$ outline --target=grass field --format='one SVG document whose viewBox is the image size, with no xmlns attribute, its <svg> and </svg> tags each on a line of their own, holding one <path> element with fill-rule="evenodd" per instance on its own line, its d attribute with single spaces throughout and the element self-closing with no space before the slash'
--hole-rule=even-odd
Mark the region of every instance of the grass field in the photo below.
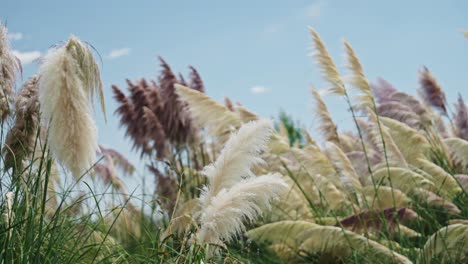
<svg viewBox="0 0 468 264">
<path fill-rule="evenodd" d="M 193 67 L 186 78 L 173 72 L 167 62 L 160 58 L 161 71 L 155 80 L 127 81 L 128 89 L 111 86 L 118 109 L 106 109 L 100 70 L 92 47 L 75 36 L 52 48 L 42 60 L 37 74 L 26 80 L 15 93 L 15 85 L 21 73 L 21 64 L 11 52 L 4 25 L 0 25 L 0 116 L 2 124 L 0 135 L 2 150 L 0 197 L 0 263 L 468 263 L 468 108 L 461 94 L 453 106 L 446 99 L 443 89 L 428 68 L 422 68 L 419 73 L 420 86 L 417 97 L 398 90 L 382 78 L 371 85 L 353 48 L 345 40 L 344 45 L 347 73 L 340 73 L 317 32 L 311 28 L 313 59 L 329 86 L 326 90 L 310 89 L 314 104 L 315 131 L 308 131 L 284 112 L 275 120 L 265 119 L 227 98 L 223 103 L 208 97 L 200 73 Z M 109 118 L 118 118 L 146 170 L 139 173 L 126 157 L 112 148 L 99 146 L 93 113 L 100 110 Z M 327 108 L 326 97 L 341 98 L 355 126 L 344 131 L 338 129 Z M 156 185 L 154 191 L 129 192 L 126 181 L 142 174 L 142 187 Z"/>
</svg>

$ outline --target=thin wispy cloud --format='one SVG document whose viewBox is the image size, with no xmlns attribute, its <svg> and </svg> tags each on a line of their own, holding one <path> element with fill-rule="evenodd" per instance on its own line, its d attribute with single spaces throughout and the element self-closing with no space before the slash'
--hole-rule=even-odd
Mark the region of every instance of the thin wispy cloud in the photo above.
<svg viewBox="0 0 468 264">
<path fill-rule="evenodd" d="M 269 90 L 268 88 L 264 86 L 257 85 L 252 87 L 251 88 L 250 90 L 252 94 L 263 94 L 268 92 Z"/>
<path fill-rule="evenodd" d="M 12 50 L 13 54 L 20 60 L 22 65 L 26 65 L 30 64 L 41 57 L 42 53 L 39 51 L 29 51 L 23 52 L 16 50 Z"/>
<path fill-rule="evenodd" d="M 277 23 L 275 24 L 271 24 L 267 26 L 264 30 L 264 33 L 267 34 L 274 34 L 279 32 L 284 31 L 285 27 L 285 25 L 283 24 Z"/>
<path fill-rule="evenodd" d="M 317 1 L 309 5 L 304 8 L 304 13 L 307 18 L 317 18 L 321 16 L 322 10 L 324 5 L 323 1 Z"/>
<path fill-rule="evenodd" d="M 23 33 L 19 32 L 8 32 L 7 37 L 9 40 L 13 41 L 17 41 L 23 39 L 24 36 Z"/>
<path fill-rule="evenodd" d="M 129 48 L 119 48 L 121 49 L 117 49 L 111 50 L 111 51 L 108 56 L 109 59 L 114 59 L 129 55 L 131 51 L 131 49 Z"/>
</svg>

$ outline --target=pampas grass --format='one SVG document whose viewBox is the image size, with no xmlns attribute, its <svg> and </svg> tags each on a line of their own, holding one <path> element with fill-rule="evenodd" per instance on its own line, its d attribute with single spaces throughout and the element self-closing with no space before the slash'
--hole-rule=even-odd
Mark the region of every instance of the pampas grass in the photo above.
<svg viewBox="0 0 468 264">
<path fill-rule="evenodd" d="M 35 140 L 39 125 L 39 113 L 38 86 L 39 76 L 35 75 L 24 83 L 15 100 L 16 117 L 14 125 L 9 131 L 6 138 L 5 145 L 3 148 L 3 153 L 5 153 L 4 162 L 5 169 L 21 167 L 23 161 L 33 151 Z"/>
<path fill-rule="evenodd" d="M 199 219 L 201 227 L 196 236 L 198 243 L 203 244 L 211 243 L 212 244 L 223 244 L 223 241 L 230 241 L 234 235 L 242 233 L 245 229 L 243 222 L 245 220 L 251 222 L 255 220 L 263 211 L 271 208 L 270 203 L 281 195 L 287 189 L 287 184 L 282 180 L 278 174 L 271 174 L 248 179 L 242 180 L 229 189 L 223 189 L 215 196 L 210 198 L 210 203 L 203 209 Z"/>
<path fill-rule="evenodd" d="M 40 78 L 39 83 L 39 99 L 44 125 L 48 127 L 48 143 L 54 157 L 71 171 L 74 176 L 78 177 L 90 169 L 96 160 L 97 142 L 97 129 L 92 116 L 90 101 L 97 92 L 100 96 L 101 105 L 104 113 L 105 108 L 99 69 L 89 46 L 73 36 L 67 42 L 55 48 L 51 49 L 45 57 L 39 71 Z"/>
<path fill-rule="evenodd" d="M 0 121 L 3 121 L 7 118 L 11 111 L 10 104 L 13 100 L 13 96 L 15 85 L 17 72 L 21 70 L 21 64 L 19 60 L 14 56 L 10 48 L 9 43 L 7 36 L 7 28 L 0 21 Z"/>
<path fill-rule="evenodd" d="M 204 168 L 202 173 L 208 178 L 209 184 L 203 190 L 199 198 L 201 211 L 196 214 L 200 227 L 195 236 L 197 243 L 202 245 L 211 244 L 224 245 L 224 242 L 231 240 L 233 236 L 240 234 L 245 230 L 244 219 L 252 223 L 262 212 L 271 208 L 271 202 L 279 197 L 289 187 L 279 174 L 271 174 L 255 177 L 252 171 L 251 167 L 263 161 L 258 155 L 265 150 L 273 129 L 270 121 L 260 120 L 245 124 L 227 142 L 217 160 L 212 164 Z M 217 250 L 208 252 L 209 256 Z"/>
<path fill-rule="evenodd" d="M 204 205 L 208 204 L 212 198 L 218 194 L 222 189 L 231 187 L 241 180 L 253 177 L 252 167 L 264 162 L 258 155 L 266 150 L 268 141 L 273 133 L 272 122 L 265 120 L 261 120 L 254 122 L 250 122 L 242 126 L 240 130 L 227 141 L 217 160 L 212 164 L 205 167 L 202 172 L 208 179 L 209 185 L 203 191 L 200 199 Z"/>
<path fill-rule="evenodd" d="M 197 124 L 202 127 L 207 127 L 209 131 L 213 136 L 220 137 L 239 127 L 241 123 L 240 117 L 235 113 L 231 112 L 228 108 L 218 103 L 206 95 L 202 93 L 184 86 L 176 84 L 175 89 L 183 102 L 187 103 L 188 110 L 192 118 L 196 120 Z"/>
<path fill-rule="evenodd" d="M 420 255 L 419 261 L 428 263 L 429 261 L 437 259 L 442 263 L 453 262 L 463 263 L 467 260 L 468 250 L 467 242 L 468 240 L 468 225 L 458 224 L 454 224 L 442 228 L 435 233 L 428 239 L 423 248 Z"/>
</svg>

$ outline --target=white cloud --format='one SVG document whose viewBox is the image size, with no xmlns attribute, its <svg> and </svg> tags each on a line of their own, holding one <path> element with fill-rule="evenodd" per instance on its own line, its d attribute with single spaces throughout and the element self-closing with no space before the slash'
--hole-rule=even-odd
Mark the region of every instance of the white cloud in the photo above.
<svg viewBox="0 0 468 264">
<path fill-rule="evenodd" d="M 113 59 L 115 59 L 124 56 L 129 55 L 131 50 L 130 48 L 119 48 L 121 49 L 117 49 L 111 50 L 111 51 L 108 56 L 108 58 Z"/>
<path fill-rule="evenodd" d="M 35 60 L 41 57 L 41 55 L 42 55 L 40 51 L 33 51 L 21 52 L 17 50 L 13 50 L 12 53 L 21 61 L 22 65 L 26 65 L 31 63 Z"/>
<path fill-rule="evenodd" d="M 264 33 L 268 34 L 272 34 L 280 32 L 284 30 L 285 29 L 285 25 L 283 24 L 270 24 L 264 29 Z"/>
<path fill-rule="evenodd" d="M 309 18 L 315 18 L 320 17 L 323 6 L 323 2 L 321 1 L 317 1 L 305 7 L 305 16 Z"/>
<path fill-rule="evenodd" d="M 261 94 L 265 93 L 269 91 L 269 89 L 263 86 L 261 86 L 257 85 L 257 86 L 250 87 L 252 88 L 250 89 L 251 93 L 256 94 Z"/>
<path fill-rule="evenodd" d="M 10 40 L 15 41 L 23 39 L 24 36 L 23 33 L 19 32 L 8 32 L 7 37 Z"/>
</svg>

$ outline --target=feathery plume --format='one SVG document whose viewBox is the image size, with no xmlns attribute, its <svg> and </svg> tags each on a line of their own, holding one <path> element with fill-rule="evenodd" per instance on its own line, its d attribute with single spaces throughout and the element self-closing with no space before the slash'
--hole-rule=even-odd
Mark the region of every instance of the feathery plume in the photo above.
<svg viewBox="0 0 468 264">
<path fill-rule="evenodd" d="M 337 127 L 334 123 L 329 112 L 327 107 L 325 103 L 317 90 L 312 88 L 311 91 L 313 96 L 315 100 L 315 113 L 319 118 L 319 124 L 320 122 L 319 130 L 327 141 L 330 141 L 336 144 L 340 144 L 337 131 Z"/>
<path fill-rule="evenodd" d="M 410 199 L 401 191 L 395 188 L 387 186 L 379 186 L 376 188 L 373 186 L 367 186 L 362 188 L 362 193 L 366 199 L 370 209 L 380 209 L 380 210 L 393 207 L 400 208 L 408 207 L 410 204 Z"/>
<path fill-rule="evenodd" d="M 435 190 L 436 188 L 433 182 L 427 179 L 421 175 L 415 172 L 408 169 L 395 167 L 384 167 L 374 172 L 373 176 L 375 180 L 379 181 L 388 186 L 390 181 L 391 181 L 393 187 L 398 189 L 408 194 L 412 192 L 415 188 L 419 187 L 424 189 Z"/>
<path fill-rule="evenodd" d="M 241 120 L 237 114 L 229 110 L 224 106 L 218 103 L 206 95 L 193 89 L 192 89 L 176 84 L 175 89 L 180 98 L 188 105 L 188 110 L 192 118 L 196 121 L 199 126 L 208 128 L 211 135 L 219 137 L 234 130 L 241 126 Z"/>
<path fill-rule="evenodd" d="M 200 92 L 205 93 L 205 90 L 203 82 L 200 75 L 196 69 L 192 66 L 189 66 L 190 72 L 190 88 L 191 88 Z M 181 83 L 182 85 L 187 86 L 185 85 Z"/>
<path fill-rule="evenodd" d="M 126 126 L 127 128 L 126 132 L 126 136 L 136 137 L 136 131 L 135 133 L 136 128 L 134 126 L 134 120 L 136 115 L 135 111 L 134 106 L 131 101 L 116 85 L 112 85 L 112 89 L 114 93 L 114 98 L 120 105 L 115 111 L 116 114 L 120 115 L 120 126 Z"/>
<path fill-rule="evenodd" d="M 174 88 L 177 84 L 177 80 L 169 65 L 167 63 L 163 58 L 159 57 L 162 69 L 159 80 L 161 91 L 161 97 L 164 104 L 164 110 L 159 117 L 161 124 L 164 124 L 164 128 L 167 138 L 172 142 L 176 144 L 184 144 L 191 140 L 192 133 L 192 127 L 191 120 L 185 110 L 183 101 L 179 100 L 179 97 Z"/>
<path fill-rule="evenodd" d="M 152 165 L 147 165 L 148 170 L 153 174 L 156 184 L 156 192 L 159 196 L 159 202 L 168 213 L 170 216 L 174 209 L 177 193 L 178 186 L 176 181 L 169 175 L 165 175 L 156 167 Z"/>
<path fill-rule="evenodd" d="M 251 121 L 255 121 L 259 119 L 259 116 L 241 105 L 240 105 L 236 107 L 237 112 L 238 112 L 241 119 L 243 123 L 246 123 Z"/>
<path fill-rule="evenodd" d="M 429 238 L 422 249 L 418 262 L 423 263 L 428 263 L 434 260 L 438 260 L 442 263 L 447 263 L 448 259 L 450 262 L 461 263 L 467 261 L 468 249 L 467 245 L 468 237 L 468 225 L 458 224 L 454 224 L 452 225 L 446 226 L 440 229 Z"/>
<path fill-rule="evenodd" d="M 460 138 L 466 140 L 468 140 L 468 107 L 465 103 L 465 102 L 463 98 L 459 93 L 457 102 L 455 105 L 455 113 L 453 118 L 454 120 L 454 125 L 455 135 Z"/>
<path fill-rule="evenodd" d="M 202 192 L 200 199 L 203 205 L 207 205 L 213 197 L 217 195 L 222 189 L 231 187 L 242 179 L 249 178 L 254 176 L 251 167 L 264 161 L 258 155 L 266 150 L 268 141 L 273 133 L 271 121 L 263 120 L 250 122 L 242 126 L 237 133 L 232 136 L 226 143 L 217 160 L 212 164 L 205 167 L 202 172 L 208 179 L 209 184 Z"/>
<path fill-rule="evenodd" d="M 426 138 L 417 130 L 410 127 L 404 123 L 400 122 L 396 120 L 384 117 L 380 117 L 380 121 L 387 127 L 390 134 L 393 140 L 404 157 L 407 162 L 411 163 L 415 163 L 418 158 L 424 158 L 427 152 L 430 147 L 430 145 Z"/>
<path fill-rule="evenodd" d="M 419 91 L 426 103 L 441 111 L 445 115 L 447 115 L 446 102 L 446 97 L 444 92 L 432 74 L 425 66 L 419 73 L 419 79 L 421 86 Z"/>
<path fill-rule="evenodd" d="M 97 91 L 100 96 L 102 109 L 105 115 L 105 108 L 99 69 L 89 46 L 73 36 L 66 43 L 49 51 L 39 69 L 39 100 L 45 123 L 48 127 L 48 140 L 50 148 L 55 158 L 72 172 L 77 178 L 93 165 L 98 148 L 97 141 L 97 129 L 91 114 L 89 101 Z"/>
<path fill-rule="evenodd" d="M 16 116 L 15 123 L 6 136 L 5 145 L 3 148 L 3 152 L 5 153 L 4 162 L 5 169 L 17 167 L 21 165 L 23 160 L 33 151 L 33 149 L 40 119 L 39 114 L 38 87 L 39 76 L 35 75 L 24 83 L 15 100 Z"/>
<path fill-rule="evenodd" d="M 121 169 L 124 174 L 128 175 L 132 175 L 135 170 L 135 168 L 133 164 L 122 154 L 116 150 L 114 149 L 105 147 L 101 145 L 99 145 L 100 150 L 100 154 L 107 155 L 112 158 L 113 161 L 116 166 Z"/>
<path fill-rule="evenodd" d="M 389 101 L 381 103 L 377 108 L 378 116 L 387 117 L 393 119 L 406 124 L 412 128 L 418 129 L 422 128 L 420 117 L 416 113 L 415 114 L 411 108 L 404 104 L 396 101 Z"/>
<path fill-rule="evenodd" d="M 361 184 L 359 180 L 359 177 L 353 166 L 351 162 L 346 155 L 337 145 L 332 142 L 326 142 L 326 152 L 328 157 L 333 165 L 335 169 L 341 176 L 345 180 L 342 181 L 347 181 L 351 182 L 354 191 L 361 189 Z"/>
<path fill-rule="evenodd" d="M 372 93 L 370 84 L 365 75 L 361 64 L 356 54 L 350 44 L 346 41 L 344 41 L 348 64 L 348 68 L 350 69 L 352 73 L 351 78 L 351 82 L 362 94 L 358 96 L 360 102 L 359 107 L 360 109 L 364 109 L 368 107 L 373 110 L 375 104 L 374 99 Z"/>
<path fill-rule="evenodd" d="M 343 259 L 352 254 L 354 250 L 364 251 L 368 249 L 372 250 L 374 257 L 384 258 L 397 263 L 411 264 L 412 262 L 404 256 L 399 254 L 376 242 L 362 236 L 338 227 L 330 226 L 320 226 L 309 229 L 300 236 L 308 238 L 300 245 L 300 250 L 311 253 L 329 254 L 332 256 Z"/>
<path fill-rule="evenodd" d="M 381 103 L 387 101 L 393 93 L 397 92 L 397 89 L 392 86 L 389 82 L 382 78 L 378 78 L 376 85 L 375 83 L 371 84 L 371 88 L 375 98 L 376 98 L 378 103 Z"/>
<path fill-rule="evenodd" d="M 282 221 L 266 224 L 246 232 L 246 236 L 250 239 L 258 243 L 283 243 L 293 250 L 297 250 L 300 245 L 303 241 L 297 239 L 302 233 L 310 229 L 319 226 L 312 222 L 300 220 L 293 221 L 289 220 Z"/>
<path fill-rule="evenodd" d="M 199 219 L 201 226 L 200 230 L 196 233 L 197 242 L 202 245 L 207 244 L 219 244 L 223 245 L 223 241 L 230 241 L 233 235 L 241 234 L 246 230 L 242 220 L 254 221 L 263 211 L 271 208 L 271 201 L 278 198 L 287 189 L 287 185 L 281 178 L 279 174 L 270 174 L 242 180 L 230 188 L 221 190 L 217 195 L 212 197 L 208 205 L 204 207 Z"/>
<path fill-rule="evenodd" d="M 230 97 L 224 97 L 224 104 L 226 107 L 228 109 L 233 112 L 235 111 L 232 101 L 228 98 Z"/>
<path fill-rule="evenodd" d="M 448 149 L 452 156 L 455 161 L 461 163 L 463 167 L 468 167 L 468 141 L 458 138 L 448 138 L 443 140 L 444 144 L 448 147 Z"/>
<path fill-rule="evenodd" d="M 424 204 L 427 204 L 436 207 L 446 209 L 447 213 L 456 215 L 461 213 L 461 211 L 456 205 L 440 196 L 428 190 L 421 188 L 415 188 L 412 192 L 413 198 L 414 200 Z"/>
<path fill-rule="evenodd" d="M 17 71 L 21 71 L 21 64 L 19 60 L 15 57 L 10 49 L 10 47 L 7 35 L 7 29 L 4 24 L 0 22 L 0 121 L 4 121 L 11 112 L 10 104 L 13 100 L 13 96 L 16 79 L 16 75 Z"/>
<path fill-rule="evenodd" d="M 166 136 L 162 125 L 156 115 L 148 108 L 144 107 L 143 119 L 144 125 L 146 129 L 144 138 L 153 140 L 153 144 L 152 148 L 156 151 L 157 158 L 162 159 L 166 156 L 168 149 L 166 142 Z"/>
<path fill-rule="evenodd" d="M 329 82 L 332 87 L 330 88 L 330 92 L 334 94 L 341 95 L 345 95 L 346 93 L 345 86 L 343 81 L 325 45 L 322 40 L 318 34 L 313 28 L 309 28 L 310 33 L 312 34 L 312 38 L 315 46 L 316 53 L 313 54 L 316 59 L 325 79 Z"/>
<path fill-rule="evenodd" d="M 455 178 L 464 190 L 466 192 L 468 192 L 468 175 L 460 174 L 456 174 L 458 175 L 454 175 Z"/>
</svg>

